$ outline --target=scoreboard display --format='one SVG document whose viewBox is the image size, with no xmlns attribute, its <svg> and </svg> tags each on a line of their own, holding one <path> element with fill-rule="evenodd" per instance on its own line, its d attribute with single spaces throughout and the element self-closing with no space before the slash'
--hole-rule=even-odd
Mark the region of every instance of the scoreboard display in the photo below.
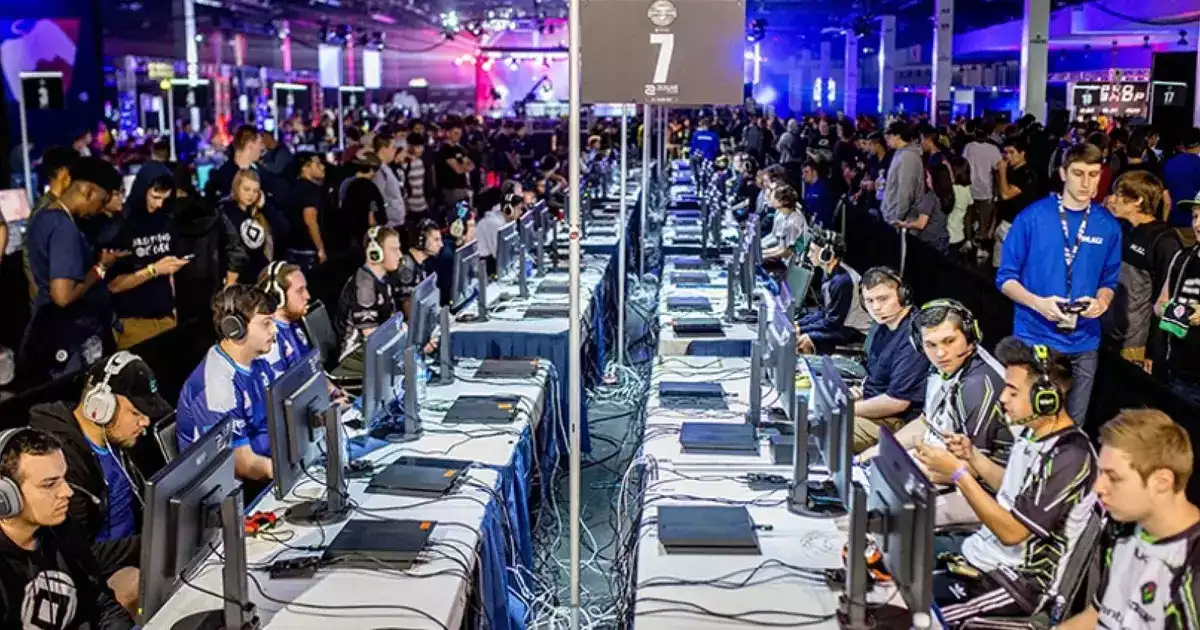
<svg viewBox="0 0 1200 630">
<path fill-rule="evenodd" d="M 1120 117 L 1149 117 L 1149 82 L 1123 82 L 1121 83 L 1075 83 L 1072 88 L 1072 104 L 1076 118 L 1102 115 Z"/>
</svg>

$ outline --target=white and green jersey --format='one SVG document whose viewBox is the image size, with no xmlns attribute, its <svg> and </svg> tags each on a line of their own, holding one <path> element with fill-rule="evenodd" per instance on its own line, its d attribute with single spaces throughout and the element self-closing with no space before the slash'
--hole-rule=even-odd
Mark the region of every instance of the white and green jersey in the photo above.
<svg viewBox="0 0 1200 630">
<path fill-rule="evenodd" d="M 1155 540 L 1137 526 L 1129 527 L 1106 543 L 1101 584 L 1093 603 L 1099 614 L 1098 627 L 1110 630 L 1200 630 L 1200 615 L 1197 604 L 1200 597 L 1195 575 L 1200 565 L 1200 555 L 1194 549 L 1200 541 L 1200 522 L 1182 532 L 1165 539 Z"/>
</svg>

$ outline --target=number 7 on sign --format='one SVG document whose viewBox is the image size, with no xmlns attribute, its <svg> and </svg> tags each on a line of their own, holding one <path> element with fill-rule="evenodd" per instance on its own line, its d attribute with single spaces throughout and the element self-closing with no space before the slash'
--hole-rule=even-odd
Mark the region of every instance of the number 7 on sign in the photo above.
<svg viewBox="0 0 1200 630">
<path fill-rule="evenodd" d="M 652 83 L 657 84 L 666 83 L 672 59 L 675 40 L 674 33 L 650 33 L 649 38 L 651 44 L 660 46 L 655 67 Z"/>
</svg>

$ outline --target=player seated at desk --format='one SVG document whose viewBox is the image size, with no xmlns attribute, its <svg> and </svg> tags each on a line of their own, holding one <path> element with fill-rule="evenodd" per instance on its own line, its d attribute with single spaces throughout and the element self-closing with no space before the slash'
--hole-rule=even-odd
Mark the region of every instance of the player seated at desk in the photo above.
<svg viewBox="0 0 1200 630">
<path fill-rule="evenodd" d="M 100 578 L 101 573 L 92 555 L 88 538 L 74 521 L 68 519 L 73 491 L 67 479 L 68 467 L 61 444 L 49 433 L 22 427 L 0 432 L 0 627 L 111 630 L 128 630 L 136 626 L 128 611 L 117 602 L 108 586 Z"/>
<path fill-rule="evenodd" d="M 494 188 L 480 193 L 479 200 L 480 206 L 489 208 L 482 218 L 476 224 L 477 253 L 486 263 L 489 276 L 495 276 L 498 272 L 496 258 L 499 248 L 499 232 L 507 225 L 518 220 L 525 210 L 525 199 L 520 183 L 513 181 L 506 181 L 499 190 Z"/>
<path fill-rule="evenodd" d="M 89 542 L 102 578 L 114 592 L 119 602 L 129 610 L 137 611 L 139 581 L 141 502 L 144 481 L 129 452 L 152 423 L 169 415 L 175 410 L 158 392 L 157 382 L 151 370 L 141 358 L 129 352 L 117 352 L 90 368 L 82 395 L 75 406 L 60 402 L 37 405 L 30 410 L 30 427 L 53 435 L 62 447 L 68 466 L 66 478 L 76 493 L 70 499 L 69 516 Z"/>
<path fill-rule="evenodd" d="M 410 226 L 405 239 L 405 247 L 397 269 L 391 273 L 390 278 L 395 286 L 395 303 L 400 312 L 409 313 L 409 302 L 418 285 L 427 277 L 426 262 L 437 257 L 441 252 L 444 244 L 439 226 L 431 219 L 426 218 L 419 220 Z"/>
<path fill-rule="evenodd" d="M 842 262 L 846 253 L 845 241 L 836 233 L 823 233 L 812 240 L 807 254 L 811 263 L 823 271 L 820 306 L 804 314 L 797 322 L 797 351 L 803 354 L 831 354 L 838 346 L 862 341 L 870 325 L 870 320 L 860 301 L 856 299 L 857 288 L 860 278 L 858 274 Z"/>
<path fill-rule="evenodd" d="M 969 438 L 974 448 L 998 466 L 1006 465 L 1013 442 L 1013 433 L 1004 417 L 999 395 L 1004 389 L 1004 367 L 980 345 L 981 337 L 977 321 L 970 310 L 955 300 L 936 300 L 923 305 L 913 318 L 912 343 L 921 347 L 934 368 L 927 378 L 922 422 L 911 422 L 895 433 L 895 437 L 904 448 L 913 449 L 920 445 L 945 447 L 948 436 L 959 434 Z M 978 524 L 979 519 L 962 494 L 952 487 L 937 497 L 935 526 Z M 877 453 L 877 447 L 872 447 L 860 455 L 861 460 L 873 458 Z M 931 474 L 931 480 L 942 486 L 948 486 L 950 479 Z"/>
<path fill-rule="evenodd" d="M 1103 542 L 1101 580 L 1092 602 L 1082 613 L 1058 625 L 1059 630 L 1083 630 L 1140 627 L 1182 630 L 1200 627 L 1200 615 L 1196 603 L 1200 598 L 1200 585 L 1195 578 L 1200 566 L 1200 509 L 1188 500 L 1186 491 L 1195 462 L 1188 431 L 1159 410 L 1124 410 L 1100 428 L 1099 474 L 1094 485 L 1097 497 L 1112 518 L 1123 525 Z"/>
<path fill-rule="evenodd" d="M 912 344 L 910 335 L 913 316 L 909 289 L 897 272 L 887 267 L 873 267 L 863 274 L 859 284 L 859 293 L 862 304 L 874 322 L 866 343 L 866 378 L 855 406 L 853 450 L 857 455 L 878 442 L 879 426 L 886 426 L 893 432 L 920 415 L 925 398 L 925 385 L 929 368 L 928 358 Z"/>
<path fill-rule="evenodd" d="M 271 263 L 259 276 L 257 287 L 276 301 L 276 309 L 273 315 L 276 330 L 275 341 L 270 351 L 265 357 L 272 371 L 272 382 L 300 362 L 313 348 L 305 330 L 303 321 L 308 312 L 308 305 L 311 299 L 305 274 L 298 265 L 277 261 Z M 349 404 L 349 398 L 330 382 L 329 386 L 332 397 L 344 406 Z"/>
<path fill-rule="evenodd" d="M 1005 388 L 1000 398 L 1009 422 L 1020 429 L 1006 466 L 1001 466 L 973 446 L 972 439 L 959 433 L 946 438 L 947 447 L 919 445 L 915 456 L 932 474 L 949 478 L 978 516 L 983 528 L 966 538 L 958 534 L 936 535 L 934 545 L 938 560 L 933 576 L 933 595 L 947 624 L 954 628 L 973 616 L 1031 615 L 1049 608 L 1048 595 L 1057 591 L 1075 543 L 1093 515 L 1096 501 L 1092 486 L 1097 474 L 1097 462 L 1089 439 L 1065 411 L 1072 379 L 1068 359 L 1044 346 L 1028 346 L 1013 336 L 999 342 L 995 355 L 1005 367 Z"/>
<path fill-rule="evenodd" d="M 364 238 L 364 249 L 366 253 L 366 262 L 346 281 L 339 298 L 335 326 L 341 335 L 341 353 L 338 366 L 331 375 L 336 378 L 361 378 L 364 372 L 364 340 L 372 332 L 398 312 L 397 284 L 389 281 L 388 275 L 399 271 L 403 257 L 398 233 L 391 228 L 371 227 Z"/>
<path fill-rule="evenodd" d="M 799 196 L 793 187 L 782 184 L 775 187 L 771 195 L 771 204 L 776 209 L 771 233 L 764 238 L 762 255 L 764 266 L 777 269 L 785 265 L 794 255 L 794 245 L 808 228 L 807 220 L 799 205 Z"/>
<path fill-rule="evenodd" d="M 231 284 L 213 298 L 213 323 L 219 339 L 187 379 L 180 393 L 176 429 L 178 450 L 181 454 L 197 439 L 227 416 L 233 420 L 235 472 L 241 480 L 267 481 L 273 478 L 266 413 L 266 390 L 274 375 L 267 359 L 276 341 L 275 300 L 256 287 Z"/>
</svg>

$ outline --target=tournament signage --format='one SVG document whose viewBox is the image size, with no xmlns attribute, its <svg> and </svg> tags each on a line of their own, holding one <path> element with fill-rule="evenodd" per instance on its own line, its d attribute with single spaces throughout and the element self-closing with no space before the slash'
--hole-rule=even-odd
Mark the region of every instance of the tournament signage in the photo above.
<svg viewBox="0 0 1200 630">
<path fill-rule="evenodd" d="M 186 79 L 175 79 L 170 81 L 171 95 L 173 99 L 173 104 L 176 109 L 187 111 L 193 108 L 198 108 L 206 114 L 209 108 L 210 99 L 209 90 L 209 81 L 205 79 L 190 80 Z M 206 119 L 207 115 L 202 115 L 201 119 Z"/>
<path fill-rule="evenodd" d="M 273 85 L 275 92 L 277 117 L 285 118 L 295 115 L 304 115 L 312 111 L 312 96 L 310 86 L 302 84 L 278 83 Z"/>
<path fill-rule="evenodd" d="M 1072 104 L 1076 117 L 1103 115 L 1122 117 L 1147 117 L 1149 110 L 1149 84 L 1145 82 L 1126 82 L 1122 83 L 1074 83 L 1072 95 Z"/>
<path fill-rule="evenodd" d="M 583 0 L 581 6 L 581 95 L 584 102 L 600 103 L 630 102 L 661 105 L 736 105 L 742 103 L 744 82 L 745 26 L 745 3 L 741 0 Z"/>
<path fill-rule="evenodd" d="M 22 72 L 20 76 L 23 100 L 26 110 L 61 110 L 64 106 L 64 81 L 62 72 Z"/>
<path fill-rule="evenodd" d="M 362 87 L 346 86 L 338 87 L 340 96 L 340 105 L 345 110 L 355 109 L 365 105 L 365 89 Z"/>
</svg>

